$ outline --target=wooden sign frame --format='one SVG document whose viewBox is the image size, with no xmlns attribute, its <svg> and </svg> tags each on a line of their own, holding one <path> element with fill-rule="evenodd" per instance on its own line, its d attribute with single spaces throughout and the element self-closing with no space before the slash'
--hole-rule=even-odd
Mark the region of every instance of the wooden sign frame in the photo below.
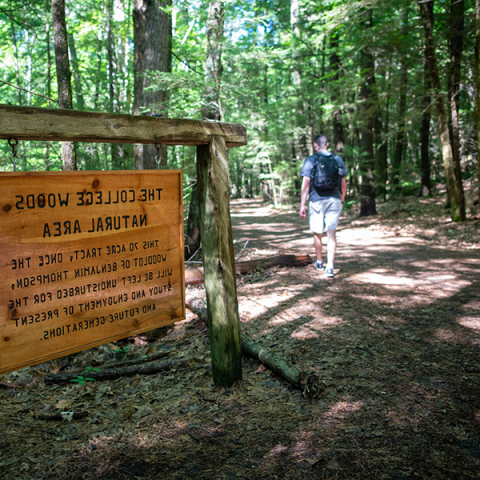
<svg viewBox="0 0 480 480">
<path fill-rule="evenodd" d="M 184 244 L 182 178 L 182 170 L 146 170 L 142 171 L 97 171 L 1 173 L 0 178 L 0 249 L 2 256 L 0 263 L 0 374 L 53 359 L 169 324 L 185 318 Z"/>
</svg>

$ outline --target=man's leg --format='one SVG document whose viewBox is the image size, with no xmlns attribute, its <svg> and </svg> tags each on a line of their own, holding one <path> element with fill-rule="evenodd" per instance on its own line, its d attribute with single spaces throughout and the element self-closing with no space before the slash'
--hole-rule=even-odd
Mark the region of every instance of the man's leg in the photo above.
<svg viewBox="0 0 480 480">
<path fill-rule="evenodd" d="M 334 263 L 337 243 L 336 240 L 336 230 L 328 230 L 326 231 L 327 237 L 327 268 L 334 268 Z"/>
<path fill-rule="evenodd" d="M 314 233 L 314 247 L 315 249 L 318 262 L 322 263 L 322 234 L 316 233 Z"/>
</svg>

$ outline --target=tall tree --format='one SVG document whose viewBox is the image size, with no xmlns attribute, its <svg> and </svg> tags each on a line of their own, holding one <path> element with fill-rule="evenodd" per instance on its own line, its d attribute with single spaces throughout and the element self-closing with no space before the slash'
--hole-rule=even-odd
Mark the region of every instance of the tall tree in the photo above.
<svg viewBox="0 0 480 480">
<path fill-rule="evenodd" d="M 140 115 L 140 110 L 143 103 L 143 88 L 144 80 L 142 76 L 144 72 L 145 54 L 145 24 L 146 0 L 135 0 L 133 11 L 134 49 L 134 98 L 133 111 L 134 115 Z M 137 143 L 134 147 L 135 169 L 143 169 L 143 145 Z"/>
<path fill-rule="evenodd" d="M 475 33 L 476 37 L 475 48 L 475 65 L 476 101 L 476 120 L 477 142 L 477 169 L 479 204 L 480 206 L 480 162 L 478 161 L 480 149 L 480 0 L 476 0 L 475 8 L 476 14 L 476 28 Z"/>
<path fill-rule="evenodd" d="M 205 66 L 205 88 L 204 105 L 202 109 L 202 117 L 206 119 L 219 121 L 223 119 L 222 105 L 220 94 L 221 78 L 223 69 L 221 56 L 224 37 L 224 19 L 223 0 L 210 0 L 207 23 L 207 46 Z M 200 247 L 201 242 L 200 225 L 200 215 L 198 203 L 197 190 L 196 185 L 191 193 L 185 244 L 187 252 L 190 256 L 197 252 Z"/>
<path fill-rule="evenodd" d="M 462 221 L 460 206 L 460 200 L 453 156 L 449 135 L 448 122 L 444 101 L 438 68 L 437 59 L 433 34 L 433 23 L 428 9 L 427 2 L 423 0 L 418 0 L 418 5 L 420 10 L 424 28 L 426 49 L 436 104 L 438 119 L 439 130 L 444 169 L 447 183 L 447 187 L 451 210 L 452 218 L 455 221 Z"/>
<path fill-rule="evenodd" d="M 172 47 L 172 23 L 170 11 L 172 4 L 172 0 L 147 0 L 145 14 L 145 38 L 144 67 L 143 100 L 143 104 L 151 114 L 165 116 L 167 115 L 167 91 L 163 89 L 149 89 L 151 82 L 148 72 L 171 72 Z M 166 166 L 167 162 L 167 147 L 162 145 L 160 154 L 161 160 L 158 166 L 155 158 L 157 154 L 154 145 L 145 145 L 143 149 L 143 164 L 145 169 L 154 169 Z"/>
<path fill-rule="evenodd" d="M 369 46 L 365 45 L 360 52 L 360 67 L 364 76 L 360 90 L 361 107 L 363 118 L 361 133 L 361 166 L 362 176 L 361 195 L 360 216 L 368 216 L 376 214 L 374 175 L 375 164 L 374 147 L 374 121 L 378 107 L 375 103 L 374 98 L 375 81 L 374 66 L 374 58 Z M 367 19 L 363 22 L 364 30 L 372 29 L 373 24 L 373 12 L 370 8 L 366 15 Z"/>
<path fill-rule="evenodd" d="M 76 110 L 85 110 L 85 104 L 84 97 L 82 92 L 80 75 L 79 66 L 76 49 L 74 37 L 72 33 L 68 33 L 68 45 L 70 52 L 70 58 L 72 66 L 73 73 L 74 79 L 74 83 L 76 102 Z"/>
<path fill-rule="evenodd" d="M 450 60 L 450 72 L 448 78 L 448 98 L 449 96 L 451 126 L 450 131 L 452 150 L 455 168 L 458 192 L 459 192 L 460 215 L 462 220 L 466 219 L 465 208 L 465 200 L 460 159 L 461 154 L 460 148 L 459 122 L 458 117 L 459 109 L 458 104 L 460 89 L 461 63 L 463 48 L 464 10 L 464 0 L 451 0 L 450 11 L 450 34 L 449 38 Z"/>
<path fill-rule="evenodd" d="M 398 51 L 400 58 L 400 83 L 399 94 L 398 117 L 397 129 L 394 142 L 395 148 L 393 157 L 391 177 L 392 193 L 396 193 L 399 182 L 401 165 L 405 143 L 405 130 L 407 103 L 407 76 L 408 72 L 407 65 L 407 54 L 408 50 L 406 44 L 408 37 L 408 6 L 403 15 L 401 34 Z"/>
<path fill-rule="evenodd" d="M 69 66 L 68 45 L 67 32 L 65 14 L 65 0 L 52 0 L 52 22 L 54 34 L 54 40 L 58 93 L 59 107 L 66 109 L 73 109 L 70 64 Z M 62 161 L 64 170 L 77 170 L 76 147 L 74 142 L 62 142 Z"/>
<path fill-rule="evenodd" d="M 431 89 L 432 87 L 426 51 L 424 52 L 424 78 L 422 108 L 423 106 L 421 129 L 420 133 L 421 151 L 421 160 L 420 164 L 421 182 L 420 196 L 428 196 L 431 192 L 431 177 L 430 154 L 430 133 L 431 111 Z M 428 5 L 433 7 L 432 2 Z M 431 13 L 433 14 L 433 9 Z"/>
</svg>

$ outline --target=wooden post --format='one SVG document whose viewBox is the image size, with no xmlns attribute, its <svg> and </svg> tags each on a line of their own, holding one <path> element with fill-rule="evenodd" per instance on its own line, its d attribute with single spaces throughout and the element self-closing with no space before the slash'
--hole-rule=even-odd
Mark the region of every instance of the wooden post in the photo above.
<svg viewBox="0 0 480 480">
<path fill-rule="evenodd" d="M 217 386 L 229 387 L 242 378 L 241 363 L 241 350 L 233 243 L 230 213 L 230 199 L 227 151 L 224 137 L 212 135 L 210 144 L 197 146 L 197 189 L 201 223 L 202 251 L 203 255 L 209 331 L 210 337 L 213 379 Z"/>
</svg>

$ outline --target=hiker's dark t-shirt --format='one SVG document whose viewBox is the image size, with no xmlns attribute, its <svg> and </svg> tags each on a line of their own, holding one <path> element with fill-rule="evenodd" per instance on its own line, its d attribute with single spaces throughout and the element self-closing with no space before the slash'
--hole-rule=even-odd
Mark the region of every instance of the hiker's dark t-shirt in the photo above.
<svg viewBox="0 0 480 480">
<path fill-rule="evenodd" d="M 310 184 L 310 202 L 320 201 L 321 199 L 331 197 L 341 199 L 340 184 L 340 179 L 339 181 L 339 186 L 332 189 L 322 190 L 316 190 L 311 181 Z M 300 174 L 303 177 L 310 177 L 313 166 L 318 157 L 318 152 L 306 158 L 302 167 Z M 339 168 L 339 173 L 341 177 L 347 177 L 347 172 L 343 160 L 337 155 L 333 155 L 338 164 Z M 330 153 L 332 152 L 325 151 L 325 153 Z"/>
</svg>

